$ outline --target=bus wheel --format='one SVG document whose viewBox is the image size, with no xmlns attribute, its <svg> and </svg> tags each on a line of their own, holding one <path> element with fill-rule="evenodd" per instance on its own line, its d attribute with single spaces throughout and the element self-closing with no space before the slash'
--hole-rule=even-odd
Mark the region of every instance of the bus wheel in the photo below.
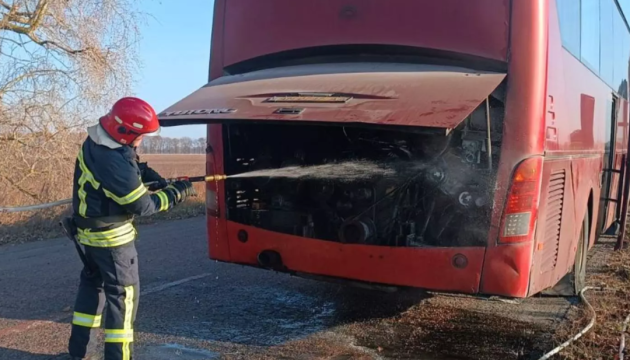
<svg viewBox="0 0 630 360">
<path fill-rule="evenodd" d="M 588 211 L 583 221 L 581 228 L 574 264 L 571 271 L 562 278 L 547 294 L 551 295 L 568 296 L 577 296 L 586 285 L 586 273 L 588 249 L 589 244 L 590 224 L 588 213 Z"/>
</svg>

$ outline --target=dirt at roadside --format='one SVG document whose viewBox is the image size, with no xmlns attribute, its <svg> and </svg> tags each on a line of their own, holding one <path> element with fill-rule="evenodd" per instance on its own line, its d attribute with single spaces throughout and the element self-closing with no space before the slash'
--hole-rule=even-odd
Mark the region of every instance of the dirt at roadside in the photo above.
<svg viewBox="0 0 630 360">
<path fill-rule="evenodd" d="M 572 301 L 560 298 L 532 298 L 516 302 L 507 302 L 466 297 L 439 295 L 425 300 L 397 316 L 365 323 L 349 325 L 347 330 L 357 339 L 357 345 L 375 349 L 385 358 L 402 359 L 535 359 L 548 349 L 553 341 L 551 332 L 561 325 L 572 305 Z"/>
<path fill-rule="evenodd" d="M 398 359 L 536 359 L 582 330 L 591 319 L 591 311 L 576 298 L 569 299 L 548 297 L 537 297 L 526 299 L 518 304 L 514 304 L 460 297 L 436 296 L 425 300 L 397 316 L 361 324 L 352 324 L 349 329 L 357 339 L 357 344 L 378 350 L 384 357 Z M 619 359 L 618 354 L 622 323 L 630 312 L 630 251 L 613 252 L 616 239 L 602 238 L 589 253 L 587 280 L 589 286 L 603 287 L 607 290 L 586 292 L 587 299 L 595 309 L 597 316 L 596 324 L 587 334 L 557 355 L 557 359 L 573 360 L 582 359 Z M 625 337 L 630 338 L 630 332 Z"/>
<path fill-rule="evenodd" d="M 402 293 L 395 296 L 384 296 L 380 299 L 350 301 L 347 306 L 352 313 L 347 323 L 315 336 L 264 349 L 256 356 L 246 358 L 276 359 L 402 359 L 443 360 L 448 359 L 535 360 L 581 330 L 591 318 L 577 298 L 539 297 L 507 302 L 496 299 L 484 299 L 462 296 Z M 586 359 L 614 359 L 618 348 L 621 323 L 630 311 L 630 254 L 626 252 L 613 252 L 611 239 L 604 239 L 590 252 L 588 276 L 589 285 L 606 287 L 612 291 L 601 293 L 587 293 L 587 298 L 597 310 L 598 322 L 591 332 L 554 358 L 567 360 Z M 362 315 L 368 308 L 369 316 Z M 241 358 L 229 356 L 225 359 Z"/>
<path fill-rule="evenodd" d="M 585 359 L 619 359 L 618 354 L 623 321 L 630 313 L 630 253 L 625 245 L 625 250 L 617 252 L 613 251 L 616 239 L 610 238 L 602 238 L 592 251 L 589 261 L 589 270 L 587 274 L 587 282 L 588 286 L 603 287 L 606 291 L 592 291 L 584 294 L 596 312 L 596 323 L 590 331 L 559 354 L 558 359 L 570 360 Z M 580 306 L 571 311 L 567 321 L 560 327 L 555 335 L 556 342 L 560 343 L 571 337 L 585 327 L 592 318 L 592 313 L 586 306 Z M 630 341 L 630 333 L 626 333 L 626 342 Z M 630 351 L 626 351 L 626 358 L 630 358 Z"/>
<path fill-rule="evenodd" d="M 553 298 L 531 298 L 516 302 L 506 302 L 498 300 L 449 295 L 436 295 L 410 291 L 397 294 L 387 294 L 382 296 L 348 297 L 337 311 L 344 314 L 346 322 L 316 335 L 251 352 L 244 356 L 234 354 L 221 359 L 323 359 L 334 360 L 361 359 L 409 359 L 432 360 L 459 359 L 481 359 L 514 360 L 537 359 L 545 352 L 555 346 L 553 333 L 560 328 L 575 303 L 575 299 Z"/>
</svg>

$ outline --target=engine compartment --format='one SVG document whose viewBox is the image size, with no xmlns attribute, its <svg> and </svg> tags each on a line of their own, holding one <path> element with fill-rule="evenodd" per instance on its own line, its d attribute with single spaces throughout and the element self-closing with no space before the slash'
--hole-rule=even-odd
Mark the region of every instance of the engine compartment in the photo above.
<svg viewBox="0 0 630 360">
<path fill-rule="evenodd" d="M 373 176 L 354 181 L 263 177 L 226 179 L 227 220 L 272 231 L 309 238 L 353 244 L 404 247 L 439 246 L 443 247 L 486 246 L 492 208 L 492 199 L 501 140 L 504 108 L 501 100 L 491 97 L 489 101 L 483 103 L 455 129 L 446 134 L 439 135 L 422 128 L 413 129 L 390 126 L 386 128 L 327 126 L 298 123 L 274 124 L 244 123 L 223 125 L 224 148 L 224 168 L 227 175 L 237 174 L 264 169 L 274 169 L 292 166 L 307 166 L 354 161 L 367 161 L 395 169 L 396 176 Z"/>
</svg>

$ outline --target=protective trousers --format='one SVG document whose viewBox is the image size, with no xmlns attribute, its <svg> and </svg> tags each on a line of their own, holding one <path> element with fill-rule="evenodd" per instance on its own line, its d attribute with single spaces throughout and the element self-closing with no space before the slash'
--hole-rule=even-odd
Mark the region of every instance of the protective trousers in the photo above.
<svg viewBox="0 0 630 360">
<path fill-rule="evenodd" d="M 85 252 L 89 268 L 84 268 L 81 273 L 79 290 L 76 299 L 72 324 L 72 330 L 69 345 L 69 351 L 70 355 L 81 358 L 93 353 L 96 340 L 96 329 L 101 326 L 103 311 L 105 307 L 105 360 L 132 360 L 133 344 L 133 325 L 135 321 L 139 297 L 139 283 L 137 253 L 135 246 L 135 240 L 124 245 L 113 247 L 99 247 L 85 246 Z"/>
</svg>

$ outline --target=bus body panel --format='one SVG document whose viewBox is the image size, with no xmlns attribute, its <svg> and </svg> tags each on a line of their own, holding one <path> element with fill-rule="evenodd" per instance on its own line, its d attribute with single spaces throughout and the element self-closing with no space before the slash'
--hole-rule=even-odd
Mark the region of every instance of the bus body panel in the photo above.
<svg viewBox="0 0 630 360">
<path fill-rule="evenodd" d="M 217 260 L 230 261 L 231 255 L 227 233 L 227 222 L 224 215 L 226 202 L 225 199 L 226 193 L 225 182 L 206 182 L 206 199 L 207 203 L 212 201 L 212 205 L 207 204 L 207 224 L 209 251 L 209 258 Z M 208 125 L 207 130 L 207 136 L 209 147 L 206 158 L 207 164 L 206 168 L 207 174 L 224 174 L 224 149 L 221 125 Z"/>
<path fill-rule="evenodd" d="M 223 77 L 230 66 L 257 58 L 292 50 L 335 45 L 395 45 L 462 53 L 507 62 L 508 33 L 510 46 L 502 148 L 497 175 L 487 247 L 431 248 L 399 248 L 345 244 L 297 237 L 243 225 L 225 219 L 225 183 L 207 183 L 209 258 L 223 261 L 257 266 L 256 254 L 265 249 L 277 249 L 282 256 L 289 272 L 302 272 L 347 279 L 439 290 L 523 297 L 537 293 L 557 283 L 573 266 L 582 220 L 587 213 L 591 215 L 590 245 L 594 243 L 598 214 L 605 212 L 604 225 L 612 224 L 616 210 L 615 205 L 601 210 L 603 157 L 606 141 L 606 129 L 615 113 L 618 120 L 613 154 L 615 166 L 618 170 L 628 146 L 628 101 L 622 98 L 613 107 L 612 98 L 617 89 L 612 89 L 562 46 L 556 0 L 482 0 L 462 2 L 455 0 L 435 1 L 359 0 L 349 6 L 345 1 L 331 0 L 324 6 L 288 0 L 216 0 L 209 79 Z M 539 211 L 533 241 L 509 244 L 499 243 L 504 209 L 515 168 L 530 157 L 544 157 L 539 200 Z M 208 125 L 208 174 L 223 174 L 224 145 L 222 124 Z M 466 268 L 454 267 L 453 258 L 458 254 L 467 257 Z M 561 205 L 553 195 L 561 182 L 563 187 Z M 621 176 L 614 174 L 609 188 L 616 189 Z M 247 242 L 238 239 L 241 229 L 249 233 Z M 393 10 L 403 18 L 384 16 Z M 324 27 L 321 19 L 330 19 Z"/>
<path fill-rule="evenodd" d="M 343 244 L 339 243 L 299 237 L 269 231 L 228 221 L 227 224 L 229 244 L 233 254 L 229 260 L 235 263 L 258 266 L 257 255 L 264 250 L 273 250 L 281 254 L 283 263 L 290 272 L 305 273 L 391 285 L 427 288 L 444 291 L 477 293 L 485 249 L 480 247 L 474 248 L 409 248 Z M 462 268 L 457 268 L 454 264 L 454 257 L 464 255 L 468 264 Z M 246 243 L 239 240 L 238 234 L 242 230 L 248 234 Z"/>
<path fill-rule="evenodd" d="M 542 155 L 544 146 L 543 140 L 546 86 L 548 26 L 547 18 L 548 4 L 543 0 L 513 0 L 512 5 L 511 55 L 508 71 L 509 76 L 503 137 L 510 141 L 504 141 L 501 151 L 501 158 L 498 170 L 491 229 L 489 233 L 488 249 L 485 260 L 481 283 L 481 292 L 502 295 L 524 297 L 527 293 L 531 263 L 531 242 L 524 244 L 497 244 L 505 202 L 514 169 L 522 161 L 530 157 Z"/>
<path fill-rule="evenodd" d="M 557 283 L 564 274 L 565 270 L 573 258 L 569 251 L 577 243 L 575 229 L 573 194 L 571 163 L 569 159 L 546 159 L 544 163 L 541 192 L 542 197 L 539 214 L 535 242 L 533 247 L 532 266 L 529 293 L 535 293 Z M 549 180 L 553 177 L 559 179 L 552 184 Z"/>
<path fill-rule="evenodd" d="M 497 241 L 501 220 L 503 205 L 513 169 L 521 161 L 534 154 L 542 154 L 543 150 L 542 132 L 543 124 L 546 65 L 546 22 L 537 14 L 546 12 L 546 5 L 544 1 L 513 0 L 514 14 L 511 21 L 520 27 L 522 31 L 512 31 L 511 43 L 519 45 L 519 50 L 513 50 L 513 59 L 510 63 L 510 79 L 504 128 L 504 138 L 510 139 L 503 147 L 497 179 L 497 189 L 495 195 L 491 229 L 488 236 L 488 247 L 481 279 L 481 292 L 503 295 L 521 297 L 526 295 L 529 275 L 532 243 L 509 245 L 498 245 Z M 222 238 L 212 246 L 210 252 L 213 259 L 228 261 L 235 261 L 229 252 L 233 245 Z M 214 139 L 213 147 L 216 152 L 221 137 L 222 125 L 208 125 L 209 138 Z M 223 218 L 215 222 L 211 218 L 208 222 L 210 234 L 224 231 L 227 222 Z M 219 184 L 219 209 L 224 204 L 222 184 Z M 432 288 L 416 281 L 414 286 Z M 213 66 L 212 75 L 219 75 L 218 70 Z M 223 63 L 223 59 L 216 59 L 214 64 Z M 517 267 L 514 271 L 506 273 L 506 269 Z M 214 157 L 222 158 L 215 152 Z"/>
<path fill-rule="evenodd" d="M 193 121 L 197 120 L 227 122 L 231 120 L 246 121 L 271 121 L 331 123 L 359 123 L 381 125 L 420 126 L 452 130 L 476 109 L 504 80 L 506 73 L 478 71 L 459 67 L 411 64 L 370 63 L 331 63 L 281 67 L 232 76 L 226 76 L 213 81 L 161 112 L 164 122 Z M 306 102 L 274 101 L 285 97 L 298 98 L 301 92 L 321 94 L 340 94 L 333 97 L 320 96 L 321 101 Z M 279 114 L 278 109 L 299 108 L 298 114 Z M 207 110 L 230 109 L 231 112 L 208 114 Z"/>
<path fill-rule="evenodd" d="M 600 208 L 600 197 L 604 196 L 602 189 L 602 172 L 604 165 L 602 156 L 606 142 L 606 128 L 610 126 L 610 118 L 616 113 L 619 120 L 616 142 L 614 168 L 621 169 L 622 154 L 626 152 L 627 132 L 627 115 L 621 110 L 627 108 L 627 100 L 618 97 L 619 111 L 613 108 L 613 90 L 569 51 L 563 47 L 560 29 L 558 11 L 555 1 L 550 1 L 549 24 L 549 69 L 547 83 L 545 134 L 545 147 L 546 159 L 541 194 L 541 209 L 536 236 L 529 293 L 534 294 L 555 284 L 573 268 L 583 219 L 588 213 L 590 221 L 589 248 L 593 245 L 598 234 L 598 213 L 605 211 L 602 227 L 607 228 L 614 221 L 616 209 L 614 205 L 605 210 Z M 561 199 L 553 196 L 550 183 L 559 179 L 561 172 L 565 175 L 564 195 Z M 615 195 L 620 175 L 613 173 L 611 188 Z M 561 222 L 556 225 L 554 220 L 561 208 Z"/>
<path fill-rule="evenodd" d="M 214 58 L 225 67 L 247 60 L 270 54 L 291 50 L 336 45 L 361 44 L 383 44 L 436 49 L 505 61 L 507 57 L 509 18 L 509 0 L 477 0 L 473 1 L 445 0 L 438 1 L 424 0 L 409 1 L 405 0 L 358 0 L 350 2 L 343 0 L 327 0 L 324 6 L 321 2 L 286 0 L 217 0 L 215 12 L 223 11 L 222 46 L 220 59 Z"/>
<path fill-rule="evenodd" d="M 481 292 L 485 294 L 490 294 L 507 296 L 512 297 L 523 297 L 527 296 L 529 277 L 529 271 L 531 263 L 532 251 L 532 242 L 517 243 L 519 244 L 493 246 L 487 249 L 484 263 Z"/>
</svg>

